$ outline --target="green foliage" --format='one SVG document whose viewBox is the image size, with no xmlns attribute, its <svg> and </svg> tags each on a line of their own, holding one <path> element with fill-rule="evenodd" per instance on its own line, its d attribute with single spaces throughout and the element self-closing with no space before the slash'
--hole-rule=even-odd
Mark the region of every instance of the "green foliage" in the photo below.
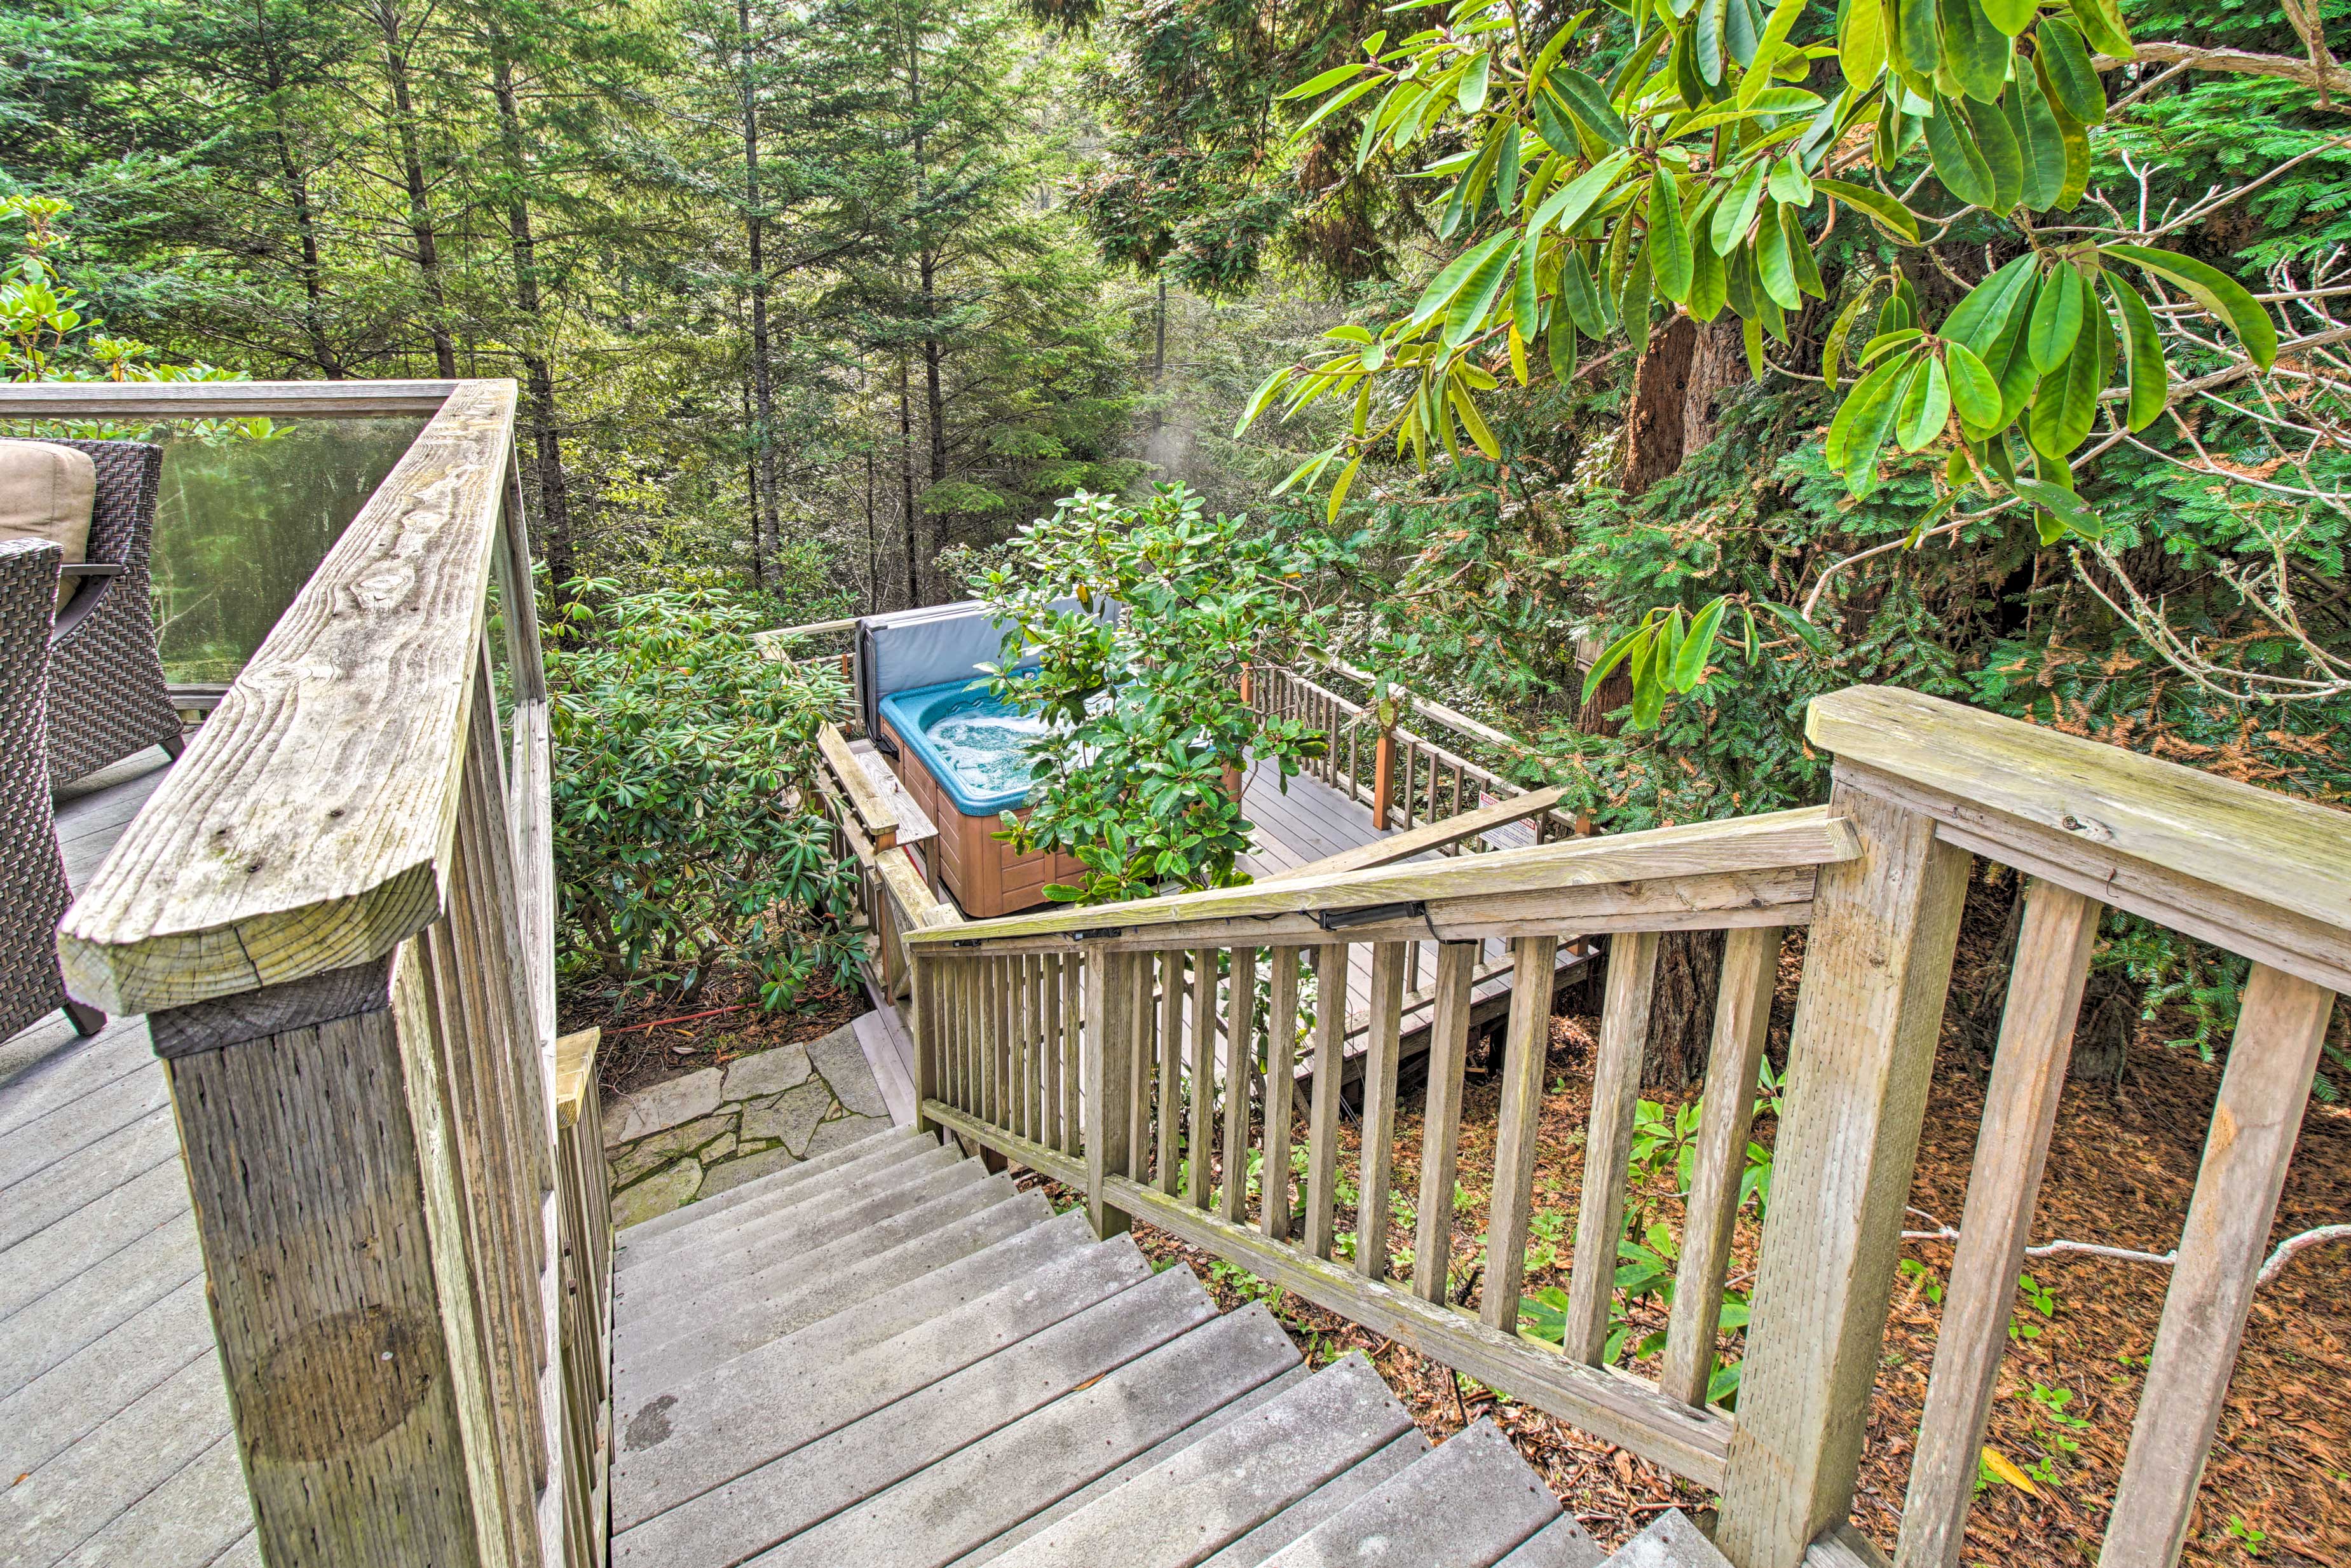
<svg viewBox="0 0 2351 1568">
<path fill-rule="evenodd" d="M 716 974 L 734 968 L 756 977 L 763 1008 L 788 1009 L 813 979 L 850 980 L 859 948 L 850 926 L 853 869 L 832 860 L 829 823 L 799 805 L 813 776 L 816 731 L 845 696 L 829 664 L 789 665 L 768 662 L 750 640 L 763 619 L 707 588 L 622 595 L 608 582 L 583 582 L 546 622 L 554 756 L 551 786 L 560 915 L 558 959 L 569 982 L 619 1001 L 640 994 L 690 1006 Z"/>
<path fill-rule="evenodd" d="M 1155 890 L 1224 886 L 1246 880 L 1236 862 L 1249 847 L 1250 825 L 1227 788 L 1227 771 L 1270 765 L 1285 783 L 1325 742 L 1299 719 L 1261 719 L 1240 696 L 1238 675 L 1250 660 L 1273 656 L 1310 629 L 1294 580 L 1319 561 L 1316 546 L 1279 541 L 1239 517 L 1206 517 L 1198 497 L 1180 486 L 1161 486 L 1133 507 L 1082 491 L 1019 532 L 1008 565 L 988 569 L 972 586 L 1008 632 L 991 689 L 1049 725 L 1049 734 L 1032 747 L 1032 810 L 1025 819 L 1008 815 L 1002 836 L 1020 851 L 1060 849 L 1085 865 L 1083 883 L 1049 885 L 1050 897 L 1095 904 L 1146 895 Z M 1110 602 L 1121 607 L 1113 622 L 1090 612 Z M 1056 600 L 1078 599 L 1078 612 L 1055 608 Z"/>
</svg>

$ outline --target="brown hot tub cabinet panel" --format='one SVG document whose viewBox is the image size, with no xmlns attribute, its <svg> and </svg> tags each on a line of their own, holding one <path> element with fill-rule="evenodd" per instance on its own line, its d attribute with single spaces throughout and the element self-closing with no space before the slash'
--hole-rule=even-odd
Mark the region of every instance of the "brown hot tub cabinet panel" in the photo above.
<svg viewBox="0 0 2351 1568">
<path fill-rule="evenodd" d="M 983 918 L 1030 908 L 1047 902 L 1043 890 L 1047 883 L 1078 881 L 1084 868 L 1074 857 L 1058 852 L 1016 853 L 1009 844 L 992 837 L 1000 825 L 998 818 L 967 815 L 960 810 L 885 717 L 880 727 L 897 753 L 892 766 L 904 785 L 938 829 L 938 836 L 923 848 L 938 855 L 940 880 L 967 917 Z"/>
</svg>

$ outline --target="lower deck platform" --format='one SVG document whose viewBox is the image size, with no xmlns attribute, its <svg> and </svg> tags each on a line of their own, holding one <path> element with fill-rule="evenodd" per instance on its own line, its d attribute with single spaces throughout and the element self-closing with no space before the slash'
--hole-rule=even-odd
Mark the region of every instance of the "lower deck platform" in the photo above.
<svg viewBox="0 0 2351 1568">
<path fill-rule="evenodd" d="M 60 1013 L 0 1046 L 0 1465 L 10 1483 L 0 1493 L 0 1566 L 140 1563 L 144 1568 L 243 1568 L 260 1560 L 206 1300 L 204 1270 L 162 1063 L 154 1057 L 143 1019 L 112 1019 L 95 1038 L 78 1038 Z M 96 774 L 59 798 L 57 818 L 68 880 L 79 887 L 169 770 L 159 749 Z"/>
</svg>

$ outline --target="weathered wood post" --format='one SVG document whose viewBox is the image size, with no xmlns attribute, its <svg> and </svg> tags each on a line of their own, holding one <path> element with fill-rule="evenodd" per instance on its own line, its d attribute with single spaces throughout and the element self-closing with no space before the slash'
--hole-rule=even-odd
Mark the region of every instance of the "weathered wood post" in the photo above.
<svg viewBox="0 0 2351 1568">
<path fill-rule="evenodd" d="M 1771 1206 L 1762 1241 L 1736 1426 L 1729 1445 L 1717 1543 L 1739 1568 L 1795 1568 L 1816 1533 L 1848 1518 L 1897 1257 L 1901 1225 L 1955 947 L 1970 856 L 1937 838 L 1935 820 L 1866 793 L 1841 775 L 1829 805 L 1857 834 L 1860 857 L 1820 869 L 1793 1036 L 1803 1047 L 1792 1054 L 1776 1145 Z"/>
<path fill-rule="evenodd" d="M 218 1346 L 262 1556 L 276 1568 L 535 1568 L 560 1549 L 539 1531 L 557 1429 L 540 1393 L 558 1335 L 551 967 L 544 706 L 528 669 L 530 599 L 511 570 L 503 611 L 517 641 L 516 787 L 507 789 L 484 633 L 511 447 L 513 382 L 462 382 L 348 528 L 68 915 L 58 941 L 76 989 L 118 1015 L 146 1014 L 171 1084 Z M 517 565 L 519 517 L 504 548 Z"/>
<path fill-rule="evenodd" d="M 1394 798 L 1394 775 L 1395 757 L 1395 737 L 1392 727 L 1382 727 L 1374 744 L 1373 797 L 1372 808 L 1375 830 L 1386 830 Z"/>
</svg>

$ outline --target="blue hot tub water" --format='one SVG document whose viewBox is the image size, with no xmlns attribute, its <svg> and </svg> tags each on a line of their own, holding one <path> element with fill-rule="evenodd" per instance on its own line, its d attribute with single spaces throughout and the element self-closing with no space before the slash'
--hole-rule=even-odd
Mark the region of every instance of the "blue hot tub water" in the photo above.
<svg viewBox="0 0 2351 1568">
<path fill-rule="evenodd" d="M 904 746 L 913 751 L 958 810 L 968 816 L 989 817 L 1024 806 L 1030 786 L 1030 762 L 1026 747 L 1049 731 L 1044 720 L 1019 713 L 988 695 L 984 682 L 959 680 L 883 695 L 877 706 Z"/>
</svg>

